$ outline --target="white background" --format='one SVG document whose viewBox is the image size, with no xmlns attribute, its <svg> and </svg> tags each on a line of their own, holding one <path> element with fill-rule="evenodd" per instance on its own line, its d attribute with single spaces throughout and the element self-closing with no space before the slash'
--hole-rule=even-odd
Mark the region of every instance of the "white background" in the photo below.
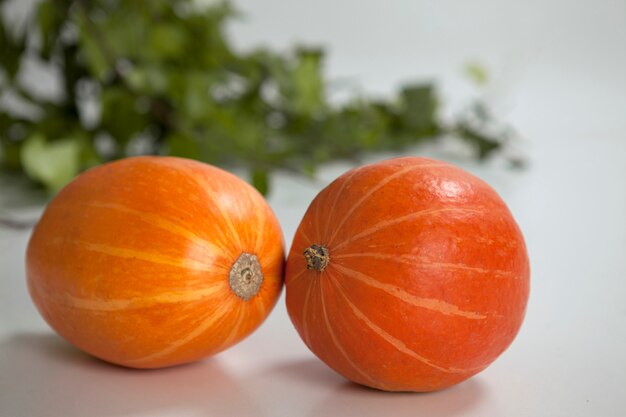
<svg viewBox="0 0 626 417">
<path fill-rule="evenodd" d="M 390 394 L 357 387 L 331 371 L 308 351 L 290 324 L 282 298 L 266 323 L 245 341 L 214 358 L 193 365 L 157 371 L 138 372 L 110 366 L 84 355 L 53 334 L 39 317 L 25 291 L 23 258 L 29 232 L 0 229 L 0 416 L 319 416 L 342 415 L 369 416 L 625 416 L 626 408 L 626 1 L 484 0 L 472 1 L 328 0 L 308 1 L 238 0 L 246 20 L 231 26 L 232 35 L 241 48 L 264 44 L 285 50 L 296 41 L 328 46 L 327 74 L 333 80 L 350 80 L 348 91 L 369 95 L 388 95 L 404 81 L 436 78 L 450 113 L 476 92 L 462 79 L 461 66 L 469 60 L 487 64 L 493 78 L 483 94 L 502 118 L 512 123 L 524 138 L 518 145 L 531 162 L 525 171 L 510 171 L 497 162 L 482 166 L 435 147 L 413 151 L 454 161 L 491 183 L 505 198 L 526 236 L 532 267 L 532 290 L 526 321 L 513 346 L 483 373 L 451 389 L 429 394 Z M 282 223 L 288 246 L 307 204 L 322 187 L 350 166 L 338 164 L 324 168 L 317 183 L 282 175 L 274 181 L 270 202 Z M 22 217 L 36 216 L 40 208 L 23 209 L 23 199 L 3 182 L 0 197 L 0 207 Z M 392 155 L 372 155 L 371 161 Z"/>
</svg>

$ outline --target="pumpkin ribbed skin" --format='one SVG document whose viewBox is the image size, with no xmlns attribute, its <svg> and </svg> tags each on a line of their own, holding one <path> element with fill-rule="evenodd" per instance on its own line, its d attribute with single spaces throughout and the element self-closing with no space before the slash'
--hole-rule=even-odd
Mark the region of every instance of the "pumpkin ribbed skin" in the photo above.
<svg viewBox="0 0 626 417">
<path fill-rule="evenodd" d="M 218 352 L 238 342 L 259 326 L 274 306 L 281 291 L 284 256 L 281 230 L 276 218 L 260 194 L 239 178 L 215 167 L 186 159 L 167 157 L 135 157 L 103 165 L 85 172 L 62 190 L 48 206 L 32 234 L 27 251 L 27 277 L 30 294 L 41 314 L 54 330 L 80 349 L 106 361 L 130 367 L 155 368 L 190 362 Z M 239 265 L 259 265 L 262 278 L 252 287 L 245 282 L 254 273 L 237 268 L 234 278 L 230 271 L 240 258 Z M 250 294 L 237 295 L 232 288 L 251 288 Z"/>
<path fill-rule="evenodd" d="M 510 345 L 522 324 L 529 293 L 529 263 L 523 237 L 509 210 L 494 190 L 483 181 L 450 164 L 422 158 L 409 157 L 389 160 L 355 169 L 344 174 L 319 193 L 308 209 L 295 235 L 286 266 L 286 303 L 291 320 L 307 346 L 330 367 L 354 382 L 388 391 L 432 391 L 456 384 L 483 370 Z M 321 270 L 311 269 L 304 254 L 312 246 L 325 248 L 328 264 Z"/>
</svg>

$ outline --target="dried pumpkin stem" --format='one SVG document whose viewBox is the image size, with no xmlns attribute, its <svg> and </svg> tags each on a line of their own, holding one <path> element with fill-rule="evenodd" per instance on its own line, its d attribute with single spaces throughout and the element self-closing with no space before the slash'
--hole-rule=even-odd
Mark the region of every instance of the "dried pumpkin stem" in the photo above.
<svg viewBox="0 0 626 417">
<path fill-rule="evenodd" d="M 303 253 L 307 263 L 307 269 L 319 271 L 323 271 L 326 267 L 330 260 L 329 252 L 328 248 L 322 245 L 313 244 L 304 251 Z"/>
<path fill-rule="evenodd" d="M 260 264 L 256 255 L 243 252 L 235 262 L 232 267 L 229 274 L 229 283 L 231 288 L 234 293 L 245 301 L 250 299 L 257 294 L 263 281 L 263 276 Z"/>
</svg>

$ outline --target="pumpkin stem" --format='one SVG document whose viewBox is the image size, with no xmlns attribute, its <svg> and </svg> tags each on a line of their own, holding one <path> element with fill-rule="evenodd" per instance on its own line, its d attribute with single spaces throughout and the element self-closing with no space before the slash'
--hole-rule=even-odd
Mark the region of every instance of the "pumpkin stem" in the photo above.
<svg viewBox="0 0 626 417">
<path fill-rule="evenodd" d="M 263 281 L 263 276 L 260 264 L 256 255 L 247 253 L 242 253 L 232 266 L 229 275 L 229 281 L 230 287 L 234 293 L 245 301 L 250 299 L 257 294 Z"/>
<path fill-rule="evenodd" d="M 313 244 L 304 251 L 303 253 L 307 263 L 307 269 L 319 271 L 323 271 L 329 263 L 330 259 L 329 252 L 328 248 L 322 245 Z"/>
</svg>

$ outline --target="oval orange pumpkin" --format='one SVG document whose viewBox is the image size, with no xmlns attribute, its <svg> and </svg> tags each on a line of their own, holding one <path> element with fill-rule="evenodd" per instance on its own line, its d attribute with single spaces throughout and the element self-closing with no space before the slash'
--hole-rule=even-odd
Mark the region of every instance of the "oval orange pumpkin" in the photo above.
<svg viewBox="0 0 626 417">
<path fill-rule="evenodd" d="M 238 342 L 259 326 L 274 306 L 281 291 L 284 256 L 281 230 L 276 218 L 262 196 L 244 181 L 220 169 L 191 160 L 167 157 L 135 157 L 103 165 L 85 172 L 62 190 L 48 206 L 33 233 L 27 251 L 27 275 L 30 294 L 43 317 L 60 335 L 82 350 L 104 360 L 129 367 L 156 368 L 194 361 L 220 351 Z"/>
<path fill-rule="evenodd" d="M 510 212 L 494 190 L 481 180 L 450 164 L 428 159 L 410 157 L 389 160 L 349 171 L 320 192 L 308 209 L 296 233 L 286 266 L 286 303 L 291 320 L 307 346 L 330 367 L 354 382 L 388 391 L 432 391 L 456 384 L 483 370 L 510 345 L 522 324 L 529 292 L 529 264 L 523 237 Z"/>
</svg>

